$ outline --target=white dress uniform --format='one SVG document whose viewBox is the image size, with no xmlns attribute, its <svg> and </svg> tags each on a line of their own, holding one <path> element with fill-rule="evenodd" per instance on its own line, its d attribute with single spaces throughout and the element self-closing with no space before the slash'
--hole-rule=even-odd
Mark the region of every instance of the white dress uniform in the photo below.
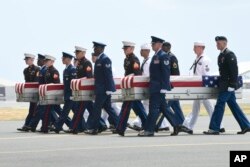
<svg viewBox="0 0 250 167">
<path fill-rule="evenodd" d="M 192 111 L 185 119 L 182 125 L 192 130 L 197 120 L 200 110 L 200 106 L 201 102 L 202 102 L 207 112 L 211 119 L 211 117 L 214 109 L 214 105 L 213 105 L 210 100 L 207 99 L 203 100 L 194 100 L 193 105 Z M 195 61 L 193 67 L 192 65 L 193 74 L 197 76 L 208 75 L 209 75 L 210 71 L 210 63 L 211 63 L 210 59 L 206 56 L 202 54 L 201 56 L 197 57 Z"/>
</svg>

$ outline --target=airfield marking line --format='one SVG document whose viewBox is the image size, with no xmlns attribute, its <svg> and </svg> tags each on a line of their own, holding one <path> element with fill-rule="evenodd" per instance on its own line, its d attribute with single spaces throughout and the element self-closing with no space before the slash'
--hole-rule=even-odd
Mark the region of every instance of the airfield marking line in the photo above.
<svg viewBox="0 0 250 167">
<path fill-rule="evenodd" d="M 95 147 L 77 148 L 69 148 L 55 149 L 33 150 L 29 150 L 11 151 L 4 151 L 0 152 L 0 154 L 13 154 L 32 153 L 37 153 L 50 152 L 67 151 L 71 151 L 90 150 L 95 150 L 114 149 L 120 149 L 139 148 L 150 148 L 169 147 L 177 147 L 196 146 L 209 146 L 228 145 L 250 145 L 250 142 L 226 142 L 222 143 L 201 143 L 183 144 L 171 144 L 153 145 L 145 145 L 127 146 L 123 146 L 105 147 Z"/>
</svg>

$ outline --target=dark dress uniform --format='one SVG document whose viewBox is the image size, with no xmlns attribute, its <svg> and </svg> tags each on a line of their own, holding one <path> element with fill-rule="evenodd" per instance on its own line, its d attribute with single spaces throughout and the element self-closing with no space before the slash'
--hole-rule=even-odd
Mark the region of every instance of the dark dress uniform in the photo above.
<svg viewBox="0 0 250 167">
<path fill-rule="evenodd" d="M 239 134 L 243 134 L 250 131 L 250 125 L 249 121 L 239 106 L 236 101 L 235 93 L 232 89 L 232 91 L 228 90 L 228 88 L 234 88 L 236 91 L 238 88 L 238 70 L 237 59 L 234 53 L 228 49 L 226 48 L 218 57 L 219 74 L 220 74 L 219 84 L 219 88 L 220 92 L 218 96 L 217 100 L 212 117 L 210 122 L 209 129 L 213 131 L 203 132 L 206 134 L 219 134 L 222 119 L 224 114 L 225 104 L 227 103 L 235 118 L 240 126 L 240 127 L 242 131 L 237 133 Z M 219 40 L 221 39 L 217 39 L 215 40 Z"/>
<path fill-rule="evenodd" d="M 121 112 L 120 112 L 118 124 L 116 128 L 118 134 L 122 136 L 124 136 L 124 133 L 126 129 L 130 113 L 130 110 L 133 109 L 136 114 L 137 115 L 139 116 L 142 122 L 142 127 L 144 128 L 145 126 L 147 115 L 145 111 L 144 107 L 140 100 L 137 100 L 133 101 L 124 101 L 122 105 Z M 140 69 L 140 62 L 138 58 L 133 54 L 131 54 L 126 57 L 124 61 L 125 76 L 132 74 L 137 75 L 141 75 L 142 73 Z"/>
<path fill-rule="evenodd" d="M 43 105 L 39 105 L 39 102 L 36 110 L 31 121 L 30 122 L 28 126 L 30 128 L 28 129 L 34 132 L 35 131 L 38 124 L 40 120 L 41 119 L 42 119 L 44 113 L 45 107 Z M 45 76 L 47 69 L 48 68 L 44 65 L 45 66 L 42 66 L 39 72 L 38 80 L 39 84 L 40 85 L 45 84 Z"/>
<path fill-rule="evenodd" d="M 112 63 L 109 57 L 103 53 L 101 53 L 98 57 L 95 63 L 94 72 L 95 84 L 95 98 L 94 109 L 92 113 L 90 115 L 88 120 L 89 128 L 89 130 L 85 133 L 92 134 L 97 134 L 99 126 L 100 126 L 100 121 L 102 108 L 104 108 L 107 113 L 114 124 L 116 126 L 118 121 L 118 117 L 115 112 L 111 105 L 111 95 L 109 95 L 105 92 L 114 92 L 116 91 L 115 84 L 113 78 L 112 67 Z M 104 44 L 93 42 L 95 47 L 105 47 L 106 45 Z"/>
<path fill-rule="evenodd" d="M 87 129 L 85 119 L 84 121 L 83 115 L 86 108 L 90 114 L 93 110 L 93 102 L 91 101 L 81 101 L 76 103 L 77 107 L 72 120 L 72 132 L 75 134 L 84 130 Z M 82 59 L 78 59 L 78 64 L 76 68 L 76 74 L 77 78 L 82 78 L 84 77 L 89 78 L 93 78 L 93 72 L 92 65 L 90 61 L 84 57 Z"/>
<path fill-rule="evenodd" d="M 57 69 L 53 66 L 49 66 L 51 67 L 47 67 L 47 69 L 45 73 L 45 79 L 44 77 L 45 84 L 56 83 L 60 83 L 59 73 Z M 44 107 L 45 109 L 42 120 L 42 123 L 41 132 L 47 133 L 48 131 L 48 127 L 51 121 L 51 114 L 52 114 L 51 112 L 54 108 L 55 110 L 55 105 L 45 105 Z"/>
<path fill-rule="evenodd" d="M 32 65 L 24 69 L 23 73 L 24 75 L 25 82 L 37 82 L 38 80 L 39 72 L 40 68 L 38 66 Z M 24 126 L 28 126 L 30 123 L 37 107 L 37 103 L 31 102 L 30 103 L 29 108 L 29 112 L 27 116 L 26 117 Z"/>
<path fill-rule="evenodd" d="M 144 132 L 140 133 L 139 136 L 153 136 L 154 134 L 157 119 L 158 119 L 160 113 L 161 111 L 164 115 L 173 126 L 176 127 L 176 121 L 173 119 L 165 112 L 167 105 L 165 97 L 165 93 L 161 93 L 161 90 L 166 90 L 170 91 L 171 89 L 170 76 L 171 73 L 170 68 L 170 56 L 161 50 L 159 50 L 152 58 L 150 65 L 150 76 L 149 91 L 150 95 L 149 104 L 149 113 L 147 119 L 146 126 Z M 164 41 L 156 37 L 152 37 L 152 42 L 156 41 L 157 42 L 162 42 Z"/>
<path fill-rule="evenodd" d="M 168 100 L 167 103 L 167 109 L 165 110 L 170 117 L 175 117 L 172 119 L 176 119 L 178 125 L 181 125 L 183 122 L 185 118 L 183 114 L 183 112 L 181 108 L 179 100 Z M 180 74 L 179 66 L 178 64 L 178 60 L 176 56 L 172 53 L 170 52 L 166 53 L 169 55 L 170 61 L 170 74 L 172 75 L 179 76 Z M 164 115 L 162 115 L 158 123 L 157 122 L 157 127 L 156 131 L 160 127 L 164 118 Z M 173 86 L 172 87 L 173 89 Z"/>
<path fill-rule="evenodd" d="M 65 122 L 68 118 L 68 115 L 71 109 L 72 111 L 75 103 L 75 102 L 70 99 L 70 98 L 72 95 L 72 91 L 70 87 L 71 81 L 71 80 L 76 78 L 77 76 L 76 72 L 76 68 L 71 64 L 64 69 L 63 74 L 64 92 L 64 104 L 63 108 L 62 113 L 59 117 L 55 124 L 55 132 L 58 133 L 59 133 L 60 130 L 62 130 L 62 127 Z"/>
</svg>

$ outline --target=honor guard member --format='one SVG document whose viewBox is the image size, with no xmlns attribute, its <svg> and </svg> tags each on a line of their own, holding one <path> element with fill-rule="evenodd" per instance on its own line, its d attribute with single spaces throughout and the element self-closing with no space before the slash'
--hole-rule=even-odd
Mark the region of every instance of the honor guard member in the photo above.
<svg viewBox="0 0 250 167">
<path fill-rule="evenodd" d="M 76 78 L 76 68 L 71 64 L 73 56 L 70 54 L 63 52 L 62 53 L 62 63 L 66 66 L 63 72 L 63 76 L 64 92 L 64 104 L 62 112 L 58 119 L 55 123 L 53 129 L 56 133 L 59 133 L 62 129 L 63 125 L 67 119 L 67 118 L 69 114 L 70 110 L 74 110 L 73 108 L 75 102 L 70 99 L 70 98 L 72 95 L 72 91 L 70 87 L 71 81 L 71 80 Z"/>
<path fill-rule="evenodd" d="M 76 105 L 78 106 L 76 112 L 73 117 L 72 124 L 72 130 L 70 130 L 68 131 L 74 134 L 77 134 L 78 132 L 82 132 L 87 129 L 85 120 L 84 120 L 83 116 L 85 109 L 87 109 L 90 115 L 92 111 L 93 113 L 93 102 L 91 101 L 81 101 Z M 77 60 L 77 64 L 76 68 L 77 78 L 85 78 L 83 77 L 89 78 L 93 78 L 93 70 L 91 62 L 85 57 L 87 49 L 77 46 L 75 46 L 75 52 Z M 100 124 L 103 125 L 98 128 L 103 129 L 100 127 L 104 127 L 103 130 L 107 129 L 105 124 L 103 120 Z"/>
<path fill-rule="evenodd" d="M 162 51 L 162 45 L 164 41 L 164 40 L 157 37 L 151 36 L 152 40 L 152 48 L 155 52 L 154 56 L 152 58 L 150 65 L 150 72 L 149 91 L 150 95 L 149 104 L 149 113 L 147 119 L 146 125 L 144 131 L 140 132 L 137 136 L 154 136 L 154 134 L 156 123 L 160 113 L 161 112 L 163 113 L 175 130 L 178 130 L 176 122 L 173 118 L 166 114 L 165 110 L 166 110 L 167 105 L 166 101 L 165 96 L 166 93 L 171 90 L 170 77 L 170 60 L 169 55 Z"/>
<path fill-rule="evenodd" d="M 101 121 L 103 121 L 105 123 L 109 122 L 109 128 L 112 132 L 115 131 L 115 127 L 107 112 L 104 110 L 102 110 Z M 119 116 L 120 109 L 115 102 L 112 102 L 111 105 L 114 110 L 117 116 L 118 114 Z M 95 53 L 90 54 L 92 55 L 92 62 L 95 63 L 97 58 L 98 57 L 93 54 Z"/>
<path fill-rule="evenodd" d="M 210 58 L 204 54 L 205 44 L 202 42 L 196 42 L 194 43 L 194 47 L 193 49 L 197 57 L 196 58 L 193 64 L 190 69 L 191 70 L 193 71 L 193 75 L 196 76 L 208 75 L 210 74 L 210 70 L 211 62 Z M 180 131 L 186 132 L 190 134 L 193 134 L 193 128 L 197 120 L 200 110 L 200 105 L 202 102 L 204 106 L 210 118 L 211 118 L 214 108 L 213 104 L 212 103 L 209 99 L 205 99 L 203 100 L 194 100 L 193 105 L 192 112 L 186 117 L 184 123 L 183 121 L 183 126 L 180 127 Z M 225 132 L 225 129 L 221 127 L 220 132 Z"/>
<path fill-rule="evenodd" d="M 54 57 L 49 55 L 45 55 L 47 69 L 45 73 L 45 79 L 44 77 L 45 83 L 45 84 L 56 83 L 60 83 L 59 73 L 57 69 L 53 66 L 54 62 L 57 59 Z M 51 113 L 51 112 L 54 108 L 54 106 L 52 105 L 45 105 L 45 110 L 43 116 L 42 123 L 42 127 L 40 132 L 44 133 L 48 133 L 48 127 L 50 123 Z"/>
<path fill-rule="evenodd" d="M 167 111 L 169 116 L 175 117 L 176 120 L 178 125 L 182 125 L 183 122 L 185 118 L 184 117 L 182 109 L 180 105 L 180 104 L 179 100 L 168 100 L 167 103 L 167 107 L 166 111 Z M 178 64 L 178 60 L 176 56 L 171 52 L 171 43 L 167 42 L 164 42 L 162 48 L 162 50 L 168 54 L 170 59 L 170 74 L 173 76 L 179 76 L 180 74 L 179 66 Z M 160 127 L 162 121 L 165 118 L 163 114 L 157 125 L 157 127 Z M 178 135 L 173 133 L 172 135 Z M 165 130 L 170 130 L 168 129 L 162 129 Z M 161 130 L 160 128 L 158 129 Z M 158 130 L 157 128 L 156 131 Z M 175 132 L 177 132 L 176 130 Z M 173 86 L 172 87 L 173 89 Z"/>
<path fill-rule="evenodd" d="M 31 121 L 30 122 L 28 126 L 28 130 L 32 130 L 30 131 L 35 132 L 36 130 L 36 128 L 38 124 L 44 113 L 44 109 L 45 109 L 43 105 L 39 105 L 39 102 L 36 110 Z M 37 65 L 40 66 L 39 75 L 38 77 L 38 81 L 39 85 L 44 84 L 45 84 L 45 74 L 47 69 L 45 56 L 41 54 L 38 54 L 38 56 Z"/>
<path fill-rule="evenodd" d="M 248 132 L 250 132 L 250 123 L 246 116 L 243 112 L 239 106 L 236 101 L 235 92 L 239 87 L 238 76 L 238 70 L 237 59 L 235 55 L 232 51 L 227 48 L 227 38 L 223 36 L 216 36 L 215 40 L 217 44 L 217 49 L 221 52 L 219 56 L 218 55 L 219 76 L 220 74 L 219 83 L 219 93 L 212 117 L 210 121 L 209 130 L 204 132 L 204 134 L 211 135 L 218 135 L 220 130 L 221 122 L 223 118 L 225 108 L 225 104 L 227 103 L 236 120 L 240 126 L 241 130 L 238 134 L 244 134 Z"/>
<path fill-rule="evenodd" d="M 147 115 L 143 106 L 142 102 L 140 100 L 137 100 L 133 101 L 124 101 L 122 105 L 121 111 L 119 117 L 118 126 L 116 127 L 116 131 L 120 136 L 124 136 L 124 133 L 126 129 L 131 109 L 139 116 L 142 121 L 142 127 L 145 127 L 146 119 Z M 124 53 L 126 57 L 124 60 L 124 62 L 125 76 L 132 75 L 141 75 L 140 64 L 139 60 L 135 55 L 133 52 L 134 51 L 135 43 L 126 41 L 123 41 L 123 47 Z M 131 126 L 132 129 L 137 130 L 132 127 Z"/>
<path fill-rule="evenodd" d="M 24 76 L 25 82 L 36 82 L 38 77 L 40 68 L 39 67 L 34 65 L 34 63 L 35 55 L 31 54 L 24 53 L 25 58 L 24 59 L 26 64 L 29 66 L 25 68 L 23 72 Z M 21 131 L 28 131 L 27 127 L 31 121 L 32 118 L 35 111 L 37 107 L 37 103 L 31 102 L 30 102 L 28 115 L 26 117 L 25 122 L 22 128 L 19 128 L 16 130 Z"/>
<path fill-rule="evenodd" d="M 97 58 L 95 64 L 94 72 L 95 84 L 94 82 L 95 90 L 95 94 L 94 111 L 90 113 L 88 121 L 89 129 L 84 132 L 87 134 L 95 135 L 98 134 L 98 129 L 100 125 L 101 113 L 103 107 L 107 113 L 108 113 L 110 118 L 114 123 L 115 127 L 117 125 L 118 117 L 115 113 L 114 109 L 111 106 L 111 94 L 116 91 L 114 82 L 113 78 L 112 67 L 112 63 L 109 57 L 105 54 L 104 55 L 105 44 L 97 42 L 93 42 L 94 46 L 94 54 Z"/>
<path fill-rule="evenodd" d="M 86 131 L 86 123 L 84 117 L 84 112 L 87 107 L 89 113 L 93 111 L 93 102 L 91 101 L 82 101 L 76 103 L 76 111 L 74 114 L 72 122 L 72 128 L 64 132 L 69 133 L 77 134 L 79 132 L 83 132 L 85 129 Z M 77 78 L 82 78 L 86 77 L 87 78 L 93 78 L 93 70 L 91 62 L 85 57 L 87 49 L 84 48 L 79 46 L 75 46 L 75 51 L 76 57 L 74 61 L 74 64 L 76 67 Z M 103 130 L 108 129 L 104 127 L 107 126 L 103 122 L 102 120 L 101 125 L 103 125 L 99 128 L 102 129 L 103 127 Z"/>
<path fill-rule="evenodd" d="M 151 60 L 150 52 L 151 48 L 150 44 L 146 43 L 142 45 L 141 44 L 141 48 L 140 52 L 141 56 L 145 59 L 143 61 L 140 70 L 141 68 L 142 76 L 150 77 L 149 76 L 149 67 Z M 138 131 L 142 130 L 142 125 L 141 125 L 142 123 L 138 115 L 133 122 L 129 125 L 129 128 L 134 129 Z M 145 109 L 146 114 L 148 114 L 149 110 L 149 100 L 143 100 L 142 102 Z"/>
<path fill-rule="evenodd" d="M 142 63 L 141 68 L 142 76 L 150 77 L 149 76 L 149 67 L 151 60 L 150 52 L 151 48 L 151 45 L 147 43 L 146 43 L 142 45 L 141 44 L 141 49 L 140 53 L 141 55 L 144 59 Z M 129 128 L 134 129 L 138 131 L 142 130 L 141 121 L 139 117 L 137 116 L 135 120 L 132 123 L 132 125 L 129 125 Z M 143 100 L 142 102 L 145 109 L 146 114 L 148 114 L 149 110 L 149 100 Z M 164 121 L 160 125 L 161 129 L 170 129 L 166 126 L 168 126 L 168 123 L 165 118 Z"/>
</svg>

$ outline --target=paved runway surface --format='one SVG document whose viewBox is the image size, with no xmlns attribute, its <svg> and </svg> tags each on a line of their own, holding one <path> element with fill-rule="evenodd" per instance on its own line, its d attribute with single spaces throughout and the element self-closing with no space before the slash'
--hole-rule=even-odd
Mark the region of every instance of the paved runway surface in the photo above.
<svg viewBox="0 0 250 167">
<path fill-rule="evenodd" d="M 36 167 L 70 167 L 68 166 L 81 167 L 133 167 L 156 167 L 160 166 L 165 167 L 208 167 L 212 166 L 221 167 L 229 167 L 229 150 L 250 150 L 250 133 L 243 135 L 235 135 L 240 128 L 232 116 L 226 116 L 224 119 L 224 124 L 227 131 L 225 134 L 217 136 L 208 136 L 202 135 L 202 131 L 207 129 L 209 117 L 200 117 L 193 135 L 180 134 L 179 136 L 172 137 L 169 132 L 158 133 L 155 137 L 143 138 L 138 137 L 136 132 L 128 130 L 125 137 L 120 137 L 109 132 L 96 136 L 88 136 L 82 133 L 77 135 L 58 134 L 20 133 L 14 129 L 21 126 L 23 122 L 17 121 L 0 121 L 0 167 L 27 167 L 31 166 Z"/>
</svg>

